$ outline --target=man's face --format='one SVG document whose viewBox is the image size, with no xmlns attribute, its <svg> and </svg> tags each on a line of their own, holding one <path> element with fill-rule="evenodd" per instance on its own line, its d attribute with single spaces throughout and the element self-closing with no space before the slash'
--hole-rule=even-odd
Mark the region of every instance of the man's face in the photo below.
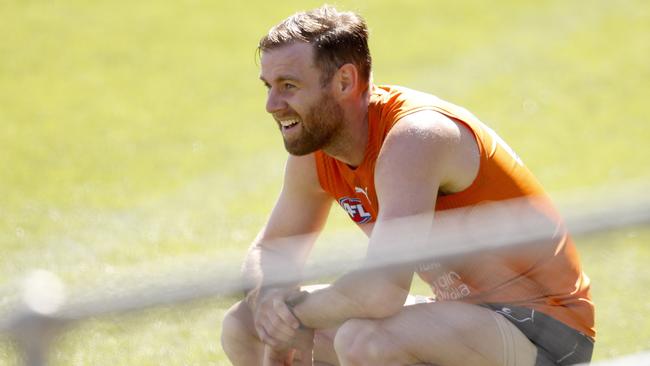
<svg viewBox="0 0 650 366">
<path fill-rule="evenodd" d="M 330 90 L 330 85 L 323 87 L 321 83 L 321 71 L 314 65 L 312 46 L 305 43 L 297 42 L 292 44 L 264 52 L 261 61 L 261 78 L 268 89 L 266 109 L 274 117 L 283 136 L 285 147 L 288 152 L 294 155 L 304 155 L 326 147 L 337 137 L 344 124 L 342 109 L 333 96 Z"/>
</svg>

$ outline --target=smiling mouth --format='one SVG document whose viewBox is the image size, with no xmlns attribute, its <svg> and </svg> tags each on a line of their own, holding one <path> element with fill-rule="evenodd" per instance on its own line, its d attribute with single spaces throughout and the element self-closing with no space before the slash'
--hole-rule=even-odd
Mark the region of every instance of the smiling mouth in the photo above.
<svg viewBox="0 0 650 366">
<path fill-rule="evenodd" d="M 286 130 L 290 129 L 295 126 L 299 123 L 299 120 L 297 119 L 288 119 L 286 120 L 278 121 L 282 130 Z"/>
</svg>

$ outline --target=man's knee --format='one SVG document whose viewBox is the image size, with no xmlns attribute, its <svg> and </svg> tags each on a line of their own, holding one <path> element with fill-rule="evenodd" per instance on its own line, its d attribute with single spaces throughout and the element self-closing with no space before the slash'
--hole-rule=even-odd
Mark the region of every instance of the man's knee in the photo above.
<svg viewBox="0 0 650 366">
<path fill-rule="evenodd" d="M 238 351 L 243 346 L 250 346 L 251 342 L 258 342 L 259 340 L 255 332 L 253 324 L 252 315 L 246 303 L 242 302 L 238 302 L 227 311 L 222 322 L 221 343 L 224 350 L 227 354 Z"/>
<path fill-rule="evenodd" d="M 357 365 L 373 365 L 377 363 L 376 361 L 384 361 L 390 357 L 390 342 L 386 342 L 385 335 L 377 321 L 360 319 L 352 319 L 347 321 L 341 326 L 336 334 L 334 341 L 334 347 L 338 357 L 341 360 L 346 364 Z"/>
</svg>

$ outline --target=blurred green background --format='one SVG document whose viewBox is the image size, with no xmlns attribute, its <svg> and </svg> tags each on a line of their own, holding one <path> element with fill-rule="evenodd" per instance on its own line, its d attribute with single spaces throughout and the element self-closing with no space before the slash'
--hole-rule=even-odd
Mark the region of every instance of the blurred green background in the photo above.
<svg viewBox="0 0 650 366">
<path fill-rule="evenodd" d="M 317 2 L 252 1 L 239 5 L 222 1 L 86 1 L 0 0 L 0 310 L 16 299 L 22 277 L 36 267 L 57 273 L 72 288 L 116 288 L 168 271 L 224 260 L 237 264 L 264 221 L 278 193 L 286 154 L 275 126 L 264 110 L 265 90 L 260 83 L 255 55 L 256 42 L 270 27 L 296 11 L 321 5 Z M 555 197 L 597 188 L 603 195 L 618 193 L 631 181 L 649 181 L 650 125 L 647 108 L 650 97 L 650 3 L 644 0 L 440 1 L 409 0 L 401 1 L 335 1 L 340 8 L 360 12 L 370 24 L 375 83 L 398 84 L 426 91 L 467 107 L 499 133 L 513 147 Z M 210 299 L 199 304 L 153 310 L 140 315 L 89 321 L 64 336 L 51 354 L 54 365 L 228 365 L 218 343 L 222 313 L 237 299 Z M 598 308 L 596 360 L 650 348 L 650 270 L 649 229 L 635 228 L 578 240 Z M 0 364 L 15 365 L 17 355 L 5 338 L 0 343 Z M 336 208 L 328 233 L 350 227 Z M 327 234 L 318 246 L 327 247 Z"/>
</svg>

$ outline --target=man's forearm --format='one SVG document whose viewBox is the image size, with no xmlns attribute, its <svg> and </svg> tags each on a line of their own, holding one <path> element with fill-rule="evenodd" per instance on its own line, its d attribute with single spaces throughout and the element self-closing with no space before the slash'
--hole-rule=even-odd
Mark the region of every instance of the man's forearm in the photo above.
<svg viewBox="0 0 650 366">
<path fill-rule="evenodd" d="M 249 250 L 242 266 L 242 277 L 246 284 L 245 295 L 245 300 L 251 309 L 255 308 L 260 293 L 263 274 L 261 266 L 261 249 L 254 243 L 249 249 Z"/>
<path fill-rule="evenodd" d="M 327 288 L 310 294 L 303 302 L 295 306 L 293 310 L 301 322 L 307 327 L 326 328 L 339 325 L 349 319 L 358 318 L 382 318 L 392 316 L 401 310 L 408 295 L 415 268 L 411 263 L 399 266 L 380 268 L 379 264 L 383 262 L 390 251 L 397 243 L 407 251 L 413 244 L 422 242 L 422 238 L 426 238 L 432 222 L 432 212 L 428 211 L 414 216 L 397 216 L 393 219 L 378 220 L 373 229 L 364 267 L 376 269 L 354 271 L 344 275 Z"/>
<path fill-rule="evenodd" d="M 349 319 L 356 318 L 381 318 L 390 316 L 400 311 L 408 294 L 408 286 L 398 285 L 394 282 L 386 279 L 383 273 L 370 272 L 354 272 L 344 275 L 332 285 L 324 289 L 314 291 L 305 297 L 303 301 L 292 307 L 293 312 L 305 327 L 322 329 L 337 326 Z M 408 271 L 400 274 L 403 278 L 409 276 Z"/>
<path fill-rule="evenodd" d="M 246 301 L 251 309 L 255 308 L 259 300 L 265 296 L 268 292 L 275 291 L 281 291 L 287 293 L 297 288 L 298 282 L 295 277 L 300 271 L 301 265 L 294 260 L 292 256 L 277 252 L 256 243 L 249 250 L 242 268 L 242 274 L 247 285 L 246 294 Z M 294 276 L 293 281 L 289 281 L 287 274 Z"/>
</svg>

